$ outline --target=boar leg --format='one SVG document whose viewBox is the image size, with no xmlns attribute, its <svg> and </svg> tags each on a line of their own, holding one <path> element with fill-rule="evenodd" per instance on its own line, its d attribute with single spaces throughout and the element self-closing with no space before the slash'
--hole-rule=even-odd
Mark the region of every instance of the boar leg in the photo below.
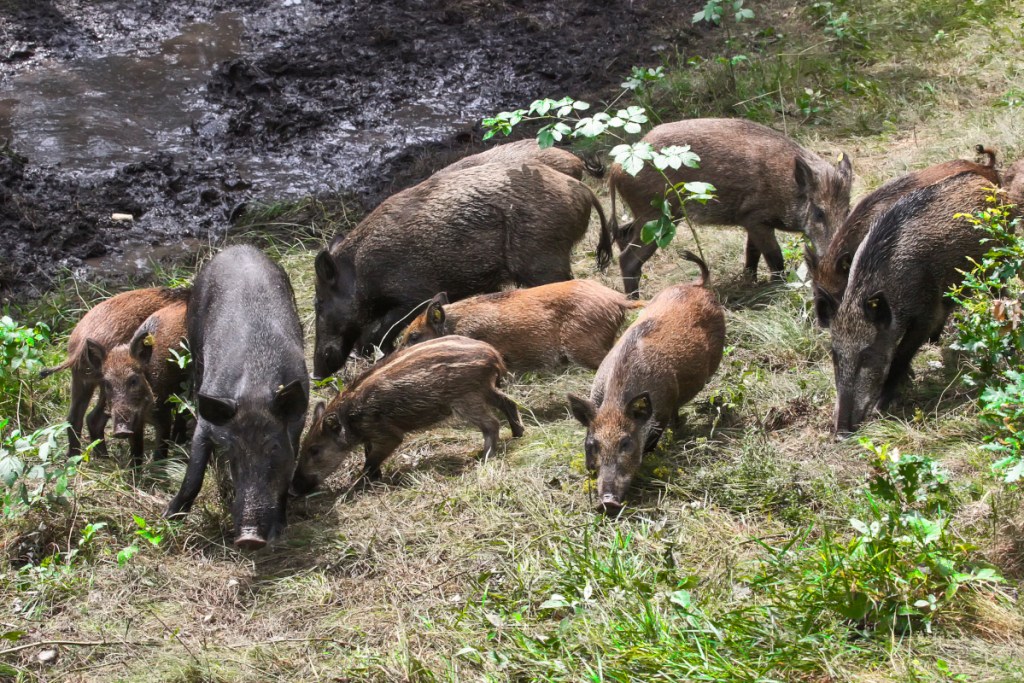
<svg viewBox="0 0 1024 683">
<path fill-rule="evenodd" d="M 175 444 L 184 444 L 187 438 L 187 430 L 188 420 L 187 413 L 183 412 L 178 412 L 173 415 L 173 424 L 170 437 Z"/>
<path fill-rule="evenodd" d="M 657 249 L 657 242 L 642 244 L 637 237 L 625 250 L 620 251 L 620 270 L 622 274 L 625 293 L 631 298 L 635 299 L 639 298 L 639 289 L 642 267 L 646 261 L 650 259 Z"/>
<path fill-rule="evenodd" d="M 785 267 L 785 263 L 781 248 L 776 238 L 774 230 L 769 227 L 759 226 L 755 228 L 748 228 L 748 244 L 746 253 L 747 259 L 746 267 L 756 278 L 757 264 L 756 259 L 752 265 L 750 259 L 753 252 L 751 245 L 762 255 L 774 279 L 781 279 Z"/>
<path fill-rule="evenodd" d="M 514 401 L 498 389 L 495 389 L 485 397 L 489 403 L 503 413 L 508 421 L 514 437 L 521 437 L 524 433 L 524 429 L 517 406 Z"/>
<path fill-rule="evenodd" d="M 494 452 L 499 436 L 500 424 L 491 412 L 489 404 L 493 405 L 489 396 L 483 403 L 479 401 L 480 396 L 475 396 L 452 407 L 461 419 L 479 428 L 484 437 L 484 446 L 481 458 L 488 459 Z"/>
<path fill-rule="evenodd" d="M 878 410 L 886 410 L 891 402 L 895 397 L 901 384 L 908 376 L 910 372 L 912 359 L 931 334 L 929 329 L 915 320 L 911 324 L 898 345 L 885 380 L 877 406 Z"/>
<path fill-rule="evenodd" d="M 144 421 L 133 431 L 130 442 L 132 462 L 134 467 L 141 467 L 144 461 L 144 445 L 145 423 Z"/>
<path fill-rule="evenodd" d="M 107 404 L 107 397 L 105 392 L 101 386 L 97 401 L 93 409 L 86 418 L 90 439 L 98 442 L 93 451 L 101 457 L 105 457 L 108 453 L 107 446 L 104 436 L 106 425 L 108 421 Z"/>
<path fill-rule="evenodd" d="M 213 445 L 208 433 L 210 428 L 204 420 L 200 420 L 196 428 L 192 443 L 192 447 L 184 479 L 178 493 L 169 504 L 164 516 L 172 517 L 189 512 L 195 499 L 200 492 Z"/>
<path fill-rule="evenodd" d="M 95 385 L 85 383 L 80 378 L 73 375 L 72 380 L 70 405 L 68 417 L 69 426 L 67 432 L 69 445 L 68 454 L 69 458 L 81 454 L 81 435 L 86 411 L 95 389 Z"/>
<path fill-rule="evenodd" d="M 365 456 L 365 462 L 362 476 L 367 480 L 374 481 L 381 479 L 381 467 L 383 463 L 398 447 L 402 440 L 402 435 L 383 434 L 374 441 L 367 441 L 364 448 Z"/>
<path fill-rule="evenodd" d="M 553 252 L 537 254 L 535 258 L 520 265 L 513 274 L 516 284 L 522 287 L 534 287 L 573 279 L 570 260 L 567 254 L 561 254 Z"/>
<path fill-rule="evenodd" d="M 154 453 L 154 460 L 162 460 L 166 458 L 168 454 L 169 444 L 172 428 L 171 429 L 172 420 L 171 409 L 169 405 L 164 402 L 154 416 L 153 421 L 155 431 L 156 445 Z"/>
</svg>

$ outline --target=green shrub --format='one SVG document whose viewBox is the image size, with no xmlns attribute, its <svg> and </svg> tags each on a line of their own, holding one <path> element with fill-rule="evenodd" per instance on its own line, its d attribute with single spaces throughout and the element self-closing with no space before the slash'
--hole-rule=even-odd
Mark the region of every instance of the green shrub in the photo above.
<svg viewBox="0 0 1024 683">
<path fill-rule="evenodd" d="M 0 320 L 0 416 L 9 416 L 16 410 L 18 401 L 21 394 L 26 373 L 32 372 L 41 366 L 41 354 L 40 347 L 49 340 L 49 329 L 45 324 L 39 323 L 34 327 L 21 326 L 8 316 L 2 316 Z"/>
<path fill-rule="evenodd" d="M 0 421 L 0 498 L 4 518 L 19 517 L 29 510 L 36 508 L 49 508 L 66 505 L 69 497 L 74 493 L 72 484 L 79 470 L 80 464 L 87 461 L 91 447 L 84 450 L 82 455 L 70 457 L 57 449 L 57 434 L 66 430 L 67 424 L 52 425 L 24 435 L 19 429 L 8 430 L 9 420 L 3 417 Z"/>
</svg>

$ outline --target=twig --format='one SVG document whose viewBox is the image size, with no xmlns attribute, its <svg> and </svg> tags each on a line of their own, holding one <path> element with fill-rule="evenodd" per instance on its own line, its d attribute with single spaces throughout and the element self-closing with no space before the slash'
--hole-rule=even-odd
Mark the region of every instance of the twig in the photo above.
<svg viewBox="0 0 1024 683">
<path fill-rule="evenodd" d="M 151 646 L 159 643 L 159 641 L 152 640 L 142 641 L 128 641 L 124 640 L 116 641 L 107 640 L 95 641 L 48 640 L 50 641 L 37 641 L 20 645 L 6 649 L 0 651 L 0 657 L 36 647 L 59 646 L 70 646 L 93 647 L 123 645 L 124 646 Z"/>
</svg>

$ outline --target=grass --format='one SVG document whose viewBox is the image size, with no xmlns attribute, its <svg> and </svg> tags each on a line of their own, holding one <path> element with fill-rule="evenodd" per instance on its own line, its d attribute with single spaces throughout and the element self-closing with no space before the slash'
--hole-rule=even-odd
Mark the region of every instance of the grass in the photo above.
<svg viewBox="0 0 1024 683">
<path fill-rule="evenodd" d="M 186 523 L 162 525 L 158 517 L 184 472 L 180 459 L 129 470 L 127 450 L 115 442 L 110 459 L 92 459 L 80 469 L 74 503 L 9 520 L 0 529 L 0 635 L 16 631 L 0 647 L 0 680 L 259 681 L 330 678 L 347 681 L 698 680 L 919 681 L 1016 680 L 1024 674 L 1024 611 L 1009 589 L 968 589 L 928 634 L 865 630 L 824 611 L 810 629 L 755 580 L 771 548 L 799 539 L 814 549 L 826 530 L 849 541 L 849 518 L 863 512 L 861 486 L 874 472 L 869 455 L 854 442 L 834 443 L 829 433 L 833 393 L 827 334 L 814 328 L 803 287 L 746 283 L 741 274 L 743 233 L 731 228 L 703 228 L 701 236 L 716 291 L 727 308 L 727 355 L 711 384 L 685 410 L 685 425 L 647 458 L 627 512 L 618 521 L 596 518 L 582 454 L 583 429 L 567 414 L 565 392 L 587 393 L 592 374 L 579 369 L 513 378 L 508 391 L 522 408 L 527 432 L 521 440 L 505 437 L 497 455 L 482 463 L 480 435 L 455 424 L 410 436 L 373 486 L 353 486 L 357 456 L 315 496 L 293 502 L 287 533 L 272 549 L 251 556 L 230 548 L 230 525 L 210 481 Z M 1020 7 L 1008 2 L 974 3 L 968 13 L 954 11 L 960 4 L 853 0 L 812 11 L 774 3 L 755 7 L 757 18 L 722 46 L 722 33 L 709 32 L 695 49 L 704 55 L 745 53 L 751 58 L 731 73 L 713 59 L 677 68 L 652 98 L 665 115 L 744 115 L 774 123 L 823 153 L 842 149 L 854 156 L 860 194 L 902 171 L 968 153 L 977 141 L 998 145 L 1007 159 L 1022 154 L 1022 111 L 1001 104 L 1021 77 Z M 962 556 L 997 566 L 1012 582 L 1024 571 L 1022 496 L 992 479 L 972 397 L 957 381 L 957 357 L 932 344 L 915 361 L 916 378 L 888 418 L 866 425 L 865 436 L 912 453 L 933 456 L 950 474 L 953 535 L 978 547 Z M 308 201 L 255 208 L 228 241 L 256 241 L 289 270 L 312 349 L 312 251 L 359 220 L 342 202 Z M 84 310 L 111 292 L 68 280 L 47 296 L 11 312 L 22 322 L 46 321 L 58 334 L 43 354 L 49 363 L 63 354 L 63 337 Z M 27 381 L 31 408 L 19 413 L 25 429 L 61 420 L 67 407 L 67 376 Z M 644 292 L 695 276 L 679 254 L 689 243 L 684 232 L 648 264 Z M 619 287 L 616 277 L 594 273 L 592 236 L 575 255 L 574 272 Z M 187 279 L 207 255 L 157 275 L 163 283 Z M 797 100 L 806 87 L 820 93 L 821 111 L 805 116 Z M 136 514 L 161 533 L 158 546 L 136 535 Z M 86 545 L 77 545 L 87 523 L 106 523 Z M 848 38 L 834 34 L 843 11 L 852 23 Z M 134 543 L 141 550 L 121 566 L 117 553 Z M 44 664 L 37 655 L 48 648 L 58 655 Z M 802 587 L 799 571 L 783 585 Z"/>
</svg>

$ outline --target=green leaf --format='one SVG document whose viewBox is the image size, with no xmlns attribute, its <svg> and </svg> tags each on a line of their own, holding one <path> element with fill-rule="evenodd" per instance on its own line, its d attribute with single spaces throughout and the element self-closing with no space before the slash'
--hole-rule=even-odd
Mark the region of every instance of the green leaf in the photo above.
<svg viewBox="0 0 1024 683">
<path fill-rule="evenodd" d="M 538 144 L 540 148 L 544 149 L 552 147 L 556 141 L 555 134 L 550 125 L 538 130 L 537 138 Z"/>
<path fill-rule="evenodd" d="M 653 158 L 653 147 L 648 143 L 642 141 L 631 144 L 623 144 L 615 146 L 610 152 L 614 162 L 620 164 L 624 171 L 634 176 L 638 174 L 643 167 L 644 162 Z"/>
<path fill-rule="evenodd" d="M 556 593 L 538 607 L 539 610 L 545 610 L 566 608 L 571 606 L 569 602 L 561 595 Z"/>
<path fill-rule="evenodd" d="M 139 546 L 133 544 L 117 552 L 117 562 L 120 567 L 124 567 L 139 551 Z"/>
<path fill-rule="evenodd" d="M 676 605 L 685 610 L 690 610 L 692 603 L 692 598 L 690 592 L 684 589 L 680 589 L 670 594 L 669 598 L 671 603 Z"/>
</svg>

